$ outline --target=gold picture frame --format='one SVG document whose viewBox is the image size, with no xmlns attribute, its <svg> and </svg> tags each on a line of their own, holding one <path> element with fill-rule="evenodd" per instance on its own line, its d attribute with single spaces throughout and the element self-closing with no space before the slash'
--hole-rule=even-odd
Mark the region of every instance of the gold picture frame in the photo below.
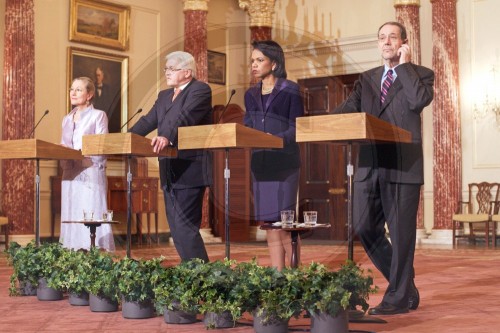
<svg viewBox="0 0 500 333">
<path fill-rule="evenodd" d="M 85 76 L 91 78 L 94 82 L 96 86 L 96 91 L 92 102 L 95 108 L 105 111 L 108 117 L 108 123 L 109 133 L 119 133 L 128 129 L 121 129 L 122 125 L 127 121 L 128 111 L 128 57 L 119 55 L 82 49 L 78 48 L 70 47 L 68 49 L 67 92 L 67 111 L 71 112 L 71 105 L 69 95 L 69 89 L 74 78 Z M 100 88 L 97 87 L 100 82 Z"/>
<path fill-rule="evenodd" d="M 207 53 L 208 75 L 208 82 L 216 84 L 225 85 L 226 83 L 226 54 L 218 52 L 208 50 Z"/>
<path fill-rule="evenodd" d="M 71 41 L 106 47 L 119 50 L 128 50 L 129 46 L 129 35 L 130 7 L 102 1 L 88 0 L 71 0 L 70 13 L 70 19 L 69 40 Z"/>
</svg>

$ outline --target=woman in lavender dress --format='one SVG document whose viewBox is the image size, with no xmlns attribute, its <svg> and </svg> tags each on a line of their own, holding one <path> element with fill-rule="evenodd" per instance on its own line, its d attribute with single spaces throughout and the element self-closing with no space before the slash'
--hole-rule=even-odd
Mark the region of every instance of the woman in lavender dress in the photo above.
<svg viewBox="0 0 500 333">
<path fill-rule="evenodd" d="M 90 156 L 80 160 L 62 160 L 61 165 L 63 170 L 61 196 L 61 221 L 79 221 L 83 219 L 83 210 L 94 211 L 94 219 L 100 219 L 107 208 L 107 180 L 105 172 L 107 159 L 103 156 Z M 72 111 L 64 117 L 62 124 L 62 133 L 61 144 L 67 147 L 78 150 L 82 150 L 82 135 L 108 133 L 108 120 L 105 112 L 93 108 L 91 101 L 95 92 L 95 86 L 91 79 L 84 77 L 80 77 L 73 80 L 70 92 L 71 103 L 74 107 Z M 90 230 L 82 224 L 72 223 L 61 223 L 60 241 L 65 248 L 80 249 L 90 249 Z M 96 231 L 96 246 L 109 251 L 114 251 L 115 247 L 111 226 L 103 223 Z"/>
</svg>

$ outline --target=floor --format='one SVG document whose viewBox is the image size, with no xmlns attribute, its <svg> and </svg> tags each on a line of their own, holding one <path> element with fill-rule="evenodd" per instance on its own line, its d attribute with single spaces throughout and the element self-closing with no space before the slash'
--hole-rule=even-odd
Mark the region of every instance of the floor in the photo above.
<svg viewBox="0 0 500 333">
<path fill-rule="evenodd" d="M 381 317 L 386 323 L 361 322 L 349 324 L 350 332 L 386 332 L 425 333 L 429 332 L 452 333 L 500 332 L 500 248 L 494 249 L 481 246 L 476 247 L 464 246 L 454 250 L 449 247 L 427 246 L 417 248 L 415 259 L 416 281 L 421 297 L 421 304 L 418 310 L 405 314 Z M 7 264 L 5 254 L 1 253 L 0 258 L 0 332 L 106 332 L 110 333 L 145 332 L 152 333 L 159 332 L 186 333 L 207 331 L 201 322 L 187 325 L 171 325 L 164 322 L 163 317 L 139 320 L 125 319 L 121 316 L 121 312 L 109 313 L 93 313 L 86 307 L 71 306 L 66 299 L 53 302 L 41 302 L 35 297 L 8 297 L 9 277 L 12 271 Z M 309 263 L 314 260 L 335 268 L 346 259 L 347 249 L 345 244 L 321 243 L 304 241 L 302 252 L 302 263 Z M 264 243 L 232 243 L 230 249 L 230 258 L 245 262 L 255 256 L 261 264 L 268 264 L 267 249 Z M 132 256 L 138 258 L 148 258 L 164 255 L 173 265 L 179 261 L 174 247 L 164 244 L 159 246 L 133 246 Z M 380 302 L 387 283 L 370 262 L 360 247 L 356 244 L 353 258 L 365 268 L 374 270 L 375 284 L 381 288 L 379 292 L 370 298 L 369 302 L 373 307 Z M 251 318 L 248 316 L 239 321 L 235 328 L 216 330 L 212 332 L 253 332 L 251 325 Z M 225 244 L 206 244 L 211 260 L 222 259 L 225 255 Z M 309 318 L 291 319 L 290 332 L 308 332 Z M 125 255 L 125 248 L 116 250 L 119 255 Z"/>
</svg>

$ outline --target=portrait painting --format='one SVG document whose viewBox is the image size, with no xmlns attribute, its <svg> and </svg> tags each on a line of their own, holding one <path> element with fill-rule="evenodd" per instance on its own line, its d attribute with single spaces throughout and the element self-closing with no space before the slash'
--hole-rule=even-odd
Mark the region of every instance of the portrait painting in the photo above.
<svg viewBox="0 0 500 333">
<path fill-rule="evenodd" d="M 109 133 L 118 133 L 122 131 L 122 124 L 126 121 L 127 113 L 128 91 L 127 87 L 128 67 L 128 57 L 106 53 L 69 47 L 68 52 L 68 95 L 67 100 L 68 106 L 67 111 L 71 111 L 69 95 L 69 89 L 74 78 L 85 76 L 91 78 L 94 82 L 96 89 L 92 103 L 95 108 L 106 112 L 108 119 L 108 123 Z"/>
<path fill-rule="evenodd" d="M 129 46 L 129 25 L 130 7 L 102 1 L 88 0 L 71 0 L 70 31 L 70 35 L 69 39 L 72 41 L 107 47 L 122 50 L 127 50 Z"/>
<path fill-rule="evenodd" d="M 208 82 L 218 84 L 225 85 L 226 81 L 226 55 L 223 53 L 212 51 L 207 51 L 208 73 Z"/>
</svg>

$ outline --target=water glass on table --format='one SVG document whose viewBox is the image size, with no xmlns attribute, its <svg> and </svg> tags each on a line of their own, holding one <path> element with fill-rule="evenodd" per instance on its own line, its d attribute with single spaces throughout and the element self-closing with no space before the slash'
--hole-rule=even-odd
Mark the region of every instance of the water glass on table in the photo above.
<svg viewBox="0 0 500 333">
<path fill-rule="evenodd" d="M 304 222 L 306 225 L 313 226 L 317 224 L 317 211 L 305 211 L 303 212 L 304 218 Z"/>
<path fill-rule="evenodd" d="M 281 212 L 281 219 L 282 225 L 292 225 L 294 221 L 294 217 L 295 213 L 294 210 L 284 210 L 282 211 Z"/>
<path fill-rule="evenodd" d="M 83 210 L 83 220 L 86 221 L 93 221 L 93 218 L 94 212 L 90 210 Z"/>
<path fill-rule="evenodd" d="M 108 210 L 104 212 L 102 218 L 103 221 L 107 221 L 109 222 L 113 221 L 113 212 L 112 210 Z"/>
</svg>

